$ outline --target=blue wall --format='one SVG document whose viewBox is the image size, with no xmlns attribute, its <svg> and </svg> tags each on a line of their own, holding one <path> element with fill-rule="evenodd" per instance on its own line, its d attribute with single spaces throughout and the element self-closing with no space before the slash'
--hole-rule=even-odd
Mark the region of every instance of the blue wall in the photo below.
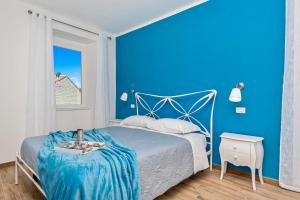
<svg viewBox="0 0 300 200">
<path fill-rule="evenodd" d="M 218 91 L 215 113 L 214 158 L 214 163 L 220 163 L 218 148 L 220 141 L 219 135 L 224 131 L 245 133 L 264 137 L 265 156 L 264 163 L 264 176 L 278 179 L 281 102 L 283 74 L 284 50 L 285 0 L 253 0 L 249 1 L 233 0 L 212 0 L 208 2 L 156 23 L 117 38 L 117 98 L 123 91 L 133 88 L 137 91 L 166 95 L 171 95 L 214 88 Z M 243 81 L 246 86 L 243 92 L 243 103 L 235 104 L 228 101 L 230 91 L 238 81 Z M 128 104 L 117 99 L 117 118 L 123 118 L 134 113 Z M 244 105 L 248 112 L 244 115 L 234 114 L 235 105 Z"/>
</svg>

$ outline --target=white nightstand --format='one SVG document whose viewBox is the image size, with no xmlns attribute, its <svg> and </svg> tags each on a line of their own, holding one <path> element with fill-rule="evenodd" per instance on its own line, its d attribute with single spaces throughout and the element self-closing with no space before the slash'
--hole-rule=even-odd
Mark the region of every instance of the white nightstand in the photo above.
<svg viewBox="0 0 300 200">
<path fill-rule="evenodd" d="M 224 133 L 220 136 L 221 138 L 221 142 L 219 150 L 220 150 L 221 164 L 221 175 L 220 179 L 222 180 L 227 168 L 227 161 L 237 166 L 247 166 L 251 169 L 253 190 L 256 190 L 255 179 L 255 172 L 257 168 L 259 172 L 259 176 L 261 184 L 263 184 L 262 170 L 264 151 L 262 142 L 264 138 L 239 134 L 229 133 Z"/>
<path fill-rule="evenodd" d="M 119 126 L 122 120 L 118 119 L 113 119 L 109 120 L 109 126 Z"/>
</svg>

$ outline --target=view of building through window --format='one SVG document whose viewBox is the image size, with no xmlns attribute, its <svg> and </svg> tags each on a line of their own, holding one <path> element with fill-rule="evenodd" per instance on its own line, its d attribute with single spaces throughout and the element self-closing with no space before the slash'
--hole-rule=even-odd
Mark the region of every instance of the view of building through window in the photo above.
<svg viewBox="0 0 300 200">
<path fill-rule="evenodd" d="M 81 52 L 75 50 L 64 48 L 55 45 L 53 50 L 54 56 L 54 71 L 56 79 L 55 78 L 56 100 L 56 105 L 77 105 L 82 103 L 81 78 Z"/>
</svg>

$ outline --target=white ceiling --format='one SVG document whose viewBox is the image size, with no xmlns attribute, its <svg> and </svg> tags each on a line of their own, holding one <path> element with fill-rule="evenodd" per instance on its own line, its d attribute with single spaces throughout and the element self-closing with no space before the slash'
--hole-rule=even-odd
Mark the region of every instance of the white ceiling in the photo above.
<svg viewBox="0 0 300 200">
<path fill-rule="evenodd" d="M 98 26 L 105 31 L 116 35 L 120 35 L 143 26 L 149 24 L 176 13 L 199 4 L 208 0 L 21 0 L 27 2 L 32 3 L 40 7 L 57 13 L 69 17 L 82 20 Z"/>
</svg>

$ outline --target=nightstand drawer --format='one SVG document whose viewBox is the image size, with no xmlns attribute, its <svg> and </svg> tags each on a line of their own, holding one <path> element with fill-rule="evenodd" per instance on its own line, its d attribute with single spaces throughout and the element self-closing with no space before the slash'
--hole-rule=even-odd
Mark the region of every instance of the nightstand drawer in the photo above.
<svg viewBox="0 0 300 200">
<path fill-rule="evenodd" d="M 234 164 L 235 165 L 239 166 L 243 165 L 241 166 L 249 165 L 251 162 L 250 153 L 244 153 L 232 151 L 226 151 L 224 154 L 224 160 L 228 161 Z"/>
<path fill-rule="evenodd" d="M 242 153 L 250 154 L 251 144 L 247 142 L 240 141 L 236 141 L 232 140 L 223 139 L 222 142 L 223 147 L 225 151 L 230 151 Z"/>
<path fill-rule="evenodd" d="M 109 120 L 109 126 L 120 126 L 121 120 L 117 119 L 111 119 L 113 120 Z"/>
</svg>

